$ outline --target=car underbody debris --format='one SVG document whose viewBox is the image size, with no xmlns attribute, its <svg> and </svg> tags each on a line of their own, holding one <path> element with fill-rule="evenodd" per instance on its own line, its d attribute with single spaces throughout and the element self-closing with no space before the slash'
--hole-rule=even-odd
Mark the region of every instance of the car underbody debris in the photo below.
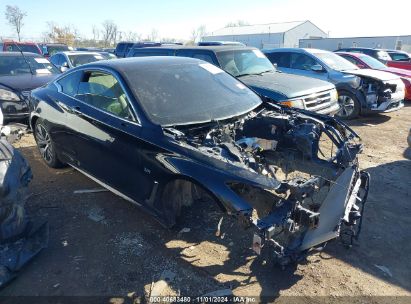
<svg viewBox="0 0 411 304">
<path fill-rule="evenodd" d="M 175 137 L 180 144 L 226 163 L 225 172 L 234 172 L 240 178 L 232 181 L 226 180 L 225 185 L 229 190 L 217 186 L 217 181 L 204 180 L 198 182 L 206 186 L 204 192 L 216 199 L 226 212 L 236 217 L 245 228 L 251 228 L 255 230 L 252 247 L 258 255 L 269 247 L 277 263 L 284 264 L 299 260 L 312 248 L 320 247 L 330 240 L 341 237 L 350 245 L 358 236 L 361 228 L 362 214 L 369 186 L 369 174 L 359 170 L 357 154 L 362 151 L 362 146 L 356 133 L 343 123 L 333 118 L 290 109 L 277 109 L 274 104 L 272 111 L 265 109 L 251 113 L 239 120 L 196 126 L 187 126 L 165 129 L 165 133 Z M 194 202 L 197 191 L 186 186 L 186 180 L 174 184 L 173 191 L 165 189 L 166 197 L 178 215 L 182 206 L 190 205 L 190 194 Z"/>
<path fill-rule="evenodd" d="M 31 168 L 21 154 L 12 147 L 7 141 L 0 139 L 0 288 L 6 284 L 16 276 L 16 272 L 18 271 L 44 248 L 47 246 L 48 238 L 48 225 L 45 223 L 39 225 L 30 220 L 26 214 L 24 206 L 27 195 L 27 187 L 32 178 Z"/>
</svg>

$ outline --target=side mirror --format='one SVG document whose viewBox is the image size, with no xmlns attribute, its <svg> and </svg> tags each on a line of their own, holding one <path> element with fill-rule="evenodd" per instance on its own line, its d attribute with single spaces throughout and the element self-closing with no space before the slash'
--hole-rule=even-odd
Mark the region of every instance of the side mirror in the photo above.
<svg viewBox="0 0 411 304">
<path fill-rule="evenodd" d="M 323 72 L 324 70 L 323 66 L 319 64 L 316 64 L 312 66 L 311 69 L 312 71 L 319 72 Z"/>
</svg>

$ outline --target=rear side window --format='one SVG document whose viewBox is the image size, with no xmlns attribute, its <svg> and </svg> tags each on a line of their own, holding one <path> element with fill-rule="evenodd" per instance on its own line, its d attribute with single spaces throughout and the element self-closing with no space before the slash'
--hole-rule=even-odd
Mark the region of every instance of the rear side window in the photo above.
<svg viewBox="0 0 411 304">
<path fill-rule="evenodd" d="M 57 81 L 58 85 L 60 85 L 61 89 L 62 92 L 70 96 L 75 97 L 77 93 L 78 89 L 79 83 L 83 74 L 82 71 L 78 71 L 71 73 L 66 76 L 63 78 Z"/>
<path fill-rule="evenodd" d="M 406 54 L 396 53 L 389 53 L 390 57 L 395 61 L 405 61 L 409 60 L 409 58 Z"/>
<path fill-rule="evenodd" d="M 215 64 L 214 60 L 213 60 L 212 56 L 211 56 L 207 54 L 195 54 L 191 57 L 198 59 L 209 62 L 209 63 L 214 64 Z"/>
<path fill-rule="evenodd" d="M 339 55 L 342 57 L 347 60 L 356 65 L 359 63 L 356 59 L 350 56 L 344 55 Z"/>
<path fill-rule="evenodd" d="M 94 107 L 122 118 L 133 120 L 133 116 L 129 104 L 127 97 L 120 84 L 112 74 L 95 71 L 83 73 L 84 75 L 81 82 L 80 82 L 76 98 Z"/>
<path fill-rule="evenodd" d="M 315 60 L 307 55 L 303 54 L 294 53 L 291 55 L 291 59 L 290 66 L 292 69 L 305 70 L 311 70 L 312 66 L 316 65 L 317 63 Z"/>
<path fill-rule="evenodd" d="M 123 43 L 119 43 L 116 48 L 116 52 L 123 52 L 125 48 L 125 44 Z"/>
<path fill-rule="evenodd" d="M 280 52 L 276 53 L 265 53 L 265 54 L 270 61 L 274 64 L 274 63 L 277 64 L 278 67 L 289 68 L 290 66 L 290 54 L 285 52 Z"/>
</svg>

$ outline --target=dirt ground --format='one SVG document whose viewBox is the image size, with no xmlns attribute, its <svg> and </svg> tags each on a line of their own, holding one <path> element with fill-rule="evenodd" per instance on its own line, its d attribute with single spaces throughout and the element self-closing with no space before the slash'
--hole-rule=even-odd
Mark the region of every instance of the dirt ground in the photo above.
<svg viewBox="0 0 411 304">
<path fill-rule="evenodd" d="M 74 190 L 100 188 L 94 182 L 70 168 L 58 170 L 50 169 L 42 162 L 31 135 L 26 135 L 17 145 L 29 161 L 35 177 L 30 186 L 30 196 L 27 205 L 28 210 L 35 218 L 49 220 L 50 234 L 49 246 L 31 263 L 24 268 L 16 279 L 0 292 L 0 296 L 32 295 L 51 296 L 114 296 L 144 300 L 165 271 L 172 274 L 167 287 L 162 291 L 161 295 L 202 295 L 216 290 L 231 289 L 235 296 L 258 296 L 260 301 L 295 302 L 329 302 L 338 300 L 362 303 L 391 303 L 411 301 L 411 163 L 406 139 L 411 123 L 411 105 L 409 104 L 399 112 L 358 119 L 350 124 L 362 137 L 365 149 L 360 158 L 361 168 L 370 171 L 372 182 L 360 240 L 349 250 L 338 241 L 329 243 L 323 252 L 314 253 L 304 262 L 281 269 L 257 257 L 250 248 L 251 240 L 249 233 L 238 229 L 235 223 L 226 217 L 222 224 L 223 237 L 216 237 L 215 232 L 220 215 L 216 209 L 206 203 L 186 213 L 182 222 L 174 230 L 167 230 L 143 211 L 109 192 L 74 194 Z"/>
</svg>

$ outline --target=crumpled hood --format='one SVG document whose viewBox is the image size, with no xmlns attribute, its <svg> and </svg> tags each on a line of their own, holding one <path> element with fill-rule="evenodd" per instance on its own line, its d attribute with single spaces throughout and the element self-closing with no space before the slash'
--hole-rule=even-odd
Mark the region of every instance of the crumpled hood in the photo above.
<svg viewBox="0 0 411 304">
<path fill-rule="evenodd" d="M 324 81 L 318 79 L 278 72 L 272 73 L 265 73 L 261 75 L 252 75 L 240 77 L 239 79 L 249 86 L 256 90 L 263 89 L 280 93 L 288 98 L 293 98 L 311 94 L 327 90 L 333 89 L 334 85 L 328 82 Z"/>
<path fill-rule="evenodd" d="M 378 70 L 366 69 L 359 69 L 357 70 L 349 70 L 341 71 L 344 73 L 351 74 L 359 76 L 363 76 L 372 78 L 372 79 L 384 81 L 394 80 L 399 78 L 400 77 L 396 75 L 388 72 Z"/>
<path fill-rule="evenodd" d="M 41 75 L 23 74 L 25 75 L 9 76 L 0 76 L 0 86 L 3 85 L 12 89 L 16 91 L 29 91 L 39 87 L 51 81 L 56 78 L 60 74 L 44 74 L 46 75 L 40 74 Z"/>
</svg>

